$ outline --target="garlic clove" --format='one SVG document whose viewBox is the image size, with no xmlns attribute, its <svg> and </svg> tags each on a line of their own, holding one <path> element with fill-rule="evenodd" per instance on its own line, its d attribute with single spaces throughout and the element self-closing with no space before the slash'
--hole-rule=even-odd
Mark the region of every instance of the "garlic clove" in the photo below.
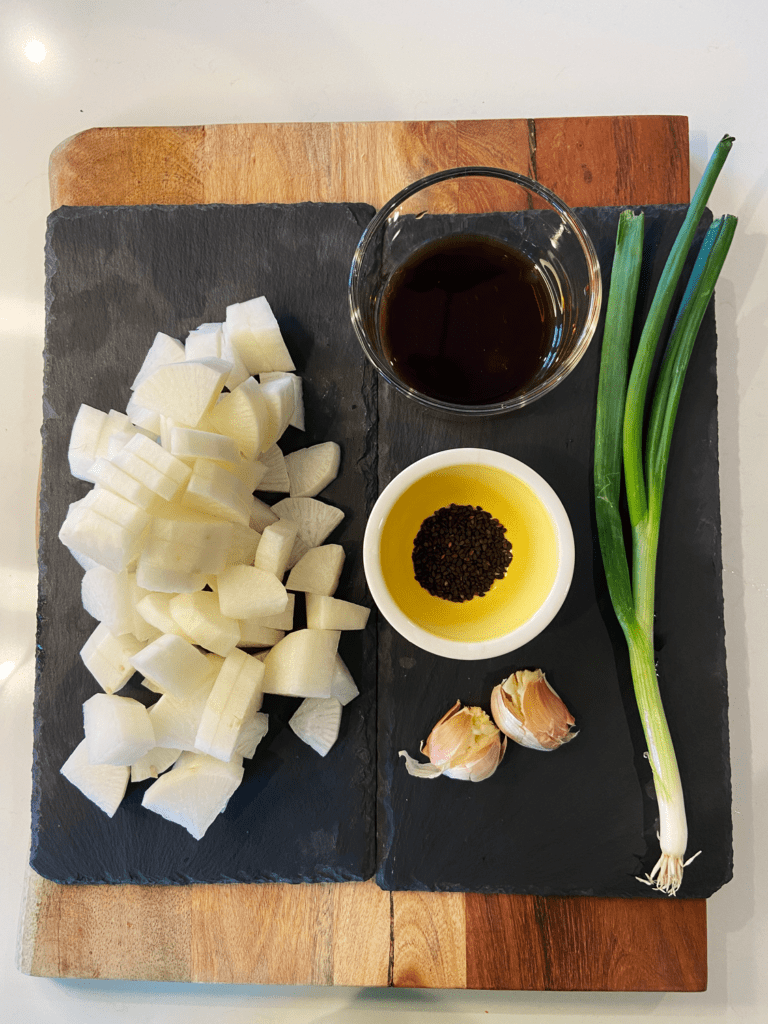
<svg viewBox="0 0 768 1024">
<path fill-rule="evenodd" d="M 421 748 L 422 753 L 429 758 L 429 764 L 420 764 L 405 751 L 398 752 L 405 760 L 406 768 L 411 775 L 424 778 L 434 778 L 441 774 L 455 779 L 477 782 L 489 777 L 496 769 L 503 758 L 506 747 L 506 738 L 502 741 L 499 731 L 486 713 L 477 707 L 462 708 L 459 701 L 438 722 Z"/>
<path fill-rule="evenodd" d="M 529 748 L 546 751 L 556 749 L 574 738 L 578 734 L 571 729 L 576 722 L 564 703 L 551 686 L 540 669 L 518 671 L 494 688 L 491 699 L 491 709 L 494 720 L 501 731 L 518 743 Z"/>
</svg>

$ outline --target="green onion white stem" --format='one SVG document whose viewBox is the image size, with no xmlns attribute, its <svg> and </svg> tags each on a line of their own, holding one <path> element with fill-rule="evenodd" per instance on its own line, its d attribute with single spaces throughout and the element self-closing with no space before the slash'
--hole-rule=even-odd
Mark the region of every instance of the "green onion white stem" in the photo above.
<svg viewBox="0 0 768 1024">
<path fill-rule="evenodd" d="M 701 215 L 734 139 L 725 135 L 709 163 L 666 264 L 643 329 L 628 382 L 629 350 L 642 256 L 644 217 L 625 210 L 620 215 L 601 359 L 595 438 L 595 473 L 596 523 L 611 601 L 627 642 L 636 699 L 643 727 L 659 808 L 660 858 L 644 882 L 672 896 L 679 890 L 686 865 L 687 827 L 683 791 L 673 745 L 663 709 L 655 667 L 653 637 L 656 563 L 662 500 L 672 434 L 684 378 L 696 336 L 733 237 L 737 219 L 728 215 L 715 222 L 707 233 L 676 316 L 656 384 L 645 444 L 643 434 L 649 378 L 661 332 Z M 622 455 L 632 541 L 631 573 L 625 545 L 620 511 Z"/>
</svg>

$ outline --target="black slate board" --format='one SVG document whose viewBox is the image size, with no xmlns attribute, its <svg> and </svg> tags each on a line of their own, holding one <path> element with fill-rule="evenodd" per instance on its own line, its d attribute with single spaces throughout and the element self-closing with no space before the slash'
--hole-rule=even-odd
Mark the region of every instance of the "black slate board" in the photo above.
<svg viewBox="0 0 768 1024">
<path fill-rule="evenodd" d="M 550 395 L 512 416 L 467 422 L 425 415 L 391 388 L 379 388 L 379 480 L 382 487 L 414 460 L 441 449 L 464 446 L 491 448 L 516 457 L 534 468 L 556 489 L 571 519 L 576 543 L 575 576 L 566 602 L 552 624 L 535 640 L 512 654 L 478 663 L 454 662 L 423 653 L 382 622 L 379 635 L 379 885 L 384 888 L 614 896 L 652 895 L 635 877 L 650 871 L 657 857 L 656 807 L 624 642 L 609 603 L 596 539 L 592 494 L 593 429 L 602 325 L 577 369 Z M 704 852 L 686 871 L 682 896 L 708 897 L 732 875 L 729 759 L 721 565 L 717 435 L 716 332 L 712 305 L 700 332 L 680 407 L 667 482 L 659 561 L 657 612 L 659 675 L 687 798 L 691 852 Z M 420 742 L 455 701 L 489 708 L 491 689 L 513 670 L 542 667 L 575 716 L 580 736 L 558 752 L 540 753 L 511 744 L 504 761 L 492 778 L 479 784 L 409 777 L 397 751 L 404 749 L 417 756 Z M 682 207 L 646 208 L 646 239 L 639 313 L 644 312 L 686 209 Z M 608 208 L 577 211 L 598 251 L 607 296 L 619 209 Z"/>
<path fill-rule="evenodd" d="M 226 304 L 266 293 L 305 383 L 306 435 L 289 427 L 285 450 L 336 438 L 344 445 L 340 475 L 323 497 L 346 512 L 346 518 L 330 539 L 343 545 L 348 555 L 337 595 L 367 604 L 360 552 L 367 512 L 375 498 L 375 453 L 367 410 L 374 375 L 359 356 L 346 306 L 346 278 L 354 247 L 373 210 L 368 206 L 306 205 L 61 209 L 49 217 L 47 248 L 47 294 L 38 630 L 38 668 L 35 705 L 32 868 L 57 882 L 104 882 L 341 881 L 369 878 L 375 869 L 375 690 L 376 616 L 364 633 L 345 633 L 339 648 L 362 693 L 344 711 L 339 742 L 324 759 L 299 740 L 286 724 L 299 699 L 267 697 L 263 709 L 270 714 L 270 731 L 246 766 L 244 783 L 199 843 L 176 825 L 142 809 L 140 800 L 149 783 L 135 784 L 111 820 L 59 774 L 59 768 L 83 734 L 81 703 L 99 689 L 79 659 L 79 649 L 96 624 L 80 607 L 81 569 L 56 537 L 68 505 L 89 488 L 69 475 L 66 454 L 72 423 L 81 401 L 105 410 L 125 408 L 130 385 L 157 330 L 182 339 L 199 323 L 224 319 Z M 147 700 L 150 694 L 138 686 L 120 692 Z"/>
<path fill-rule="evenodd" d="M 317 881 L 375 877 L 383 888 L 648 896 L 653 892 L 634 880 L 655 861 L 655 806 L 623 641 L 609 605 L 594 536 L 590 469 L 600 333 L 576 371 L 551 395 L 518 414 L 470 424 L 417 411 L 365 366 L 347 319 L 346 280 L 352 249 L 372 212 L 369 207 L 303 204 L 296 206 L 62 209 L 51 216 L 49 230 L 43 486 L 41 497 L 39 656 L 36 693 L 32 865 L 39 873 L 62 882 Z M 222 318 L 227 303 L 267 293 L 305 379 L 309 442 L 333 437 L 343 445 L 342 474 L 324 496 L 349 513 L 337 537 L 349 552 L 339 595 L 367 603 L 359 550 L 367 512 L 379 489 L 410 462 L 431 452 L 461 445 L 495 448 L 526 461 L 554 485 L 571 517 L 577 544 L 576 574 L 568 599 L 552 625 L 527 647 L 505 658 L 473 664 L 426 656 L 381 622 L 363 634 L 343 637 L 343 654 L 361 686 L 361 698 L 346 708 L 340 743 L 322 763 L 284 725 L 296 702 L 272 698 L 273 726 L 247 770 L 245 784 L 201 843 L 140 807 L 141 783 L 110 822 L 57 773 L 83 732 L 79 704 L 96 690 L 76 653 L 94 624 L 79 606 L 80 571 L 56 537 L 67 505 L 86 490 L 69 476 L 63 456 L 79 402 L 123 409 L 129 384 L 156 330 L 179 337 L 202 321 Z M 686 873 L 683 896 L 708 896 L 732 877 L 730 782 L 721 579 L 717 446 L 716 333 L 710 308 L 693 357 L 679 415 L 667 488 L 659 569 L 659 671 L 688 801 L 691 850 L 705 851 Z M 481 785 L 408 777 L 397 750 L 417 752 L 419 742 L 455 699 L 487 707 L 492 687 L 515 668 L 541 665 L 578 718 L 580 737 L 555 754 L 539 754 L 513 746 L 496 775 Z M 685 211 L 681 207 L 647 207 L 645 304 Z M 607 292 L 618 209 L 579 210 L 598 251 Z M 294 448 L 306 443 L 299 434 L 287 438 Z M 373 775 L 378 741 L 378 787 Z"/>
</svg>

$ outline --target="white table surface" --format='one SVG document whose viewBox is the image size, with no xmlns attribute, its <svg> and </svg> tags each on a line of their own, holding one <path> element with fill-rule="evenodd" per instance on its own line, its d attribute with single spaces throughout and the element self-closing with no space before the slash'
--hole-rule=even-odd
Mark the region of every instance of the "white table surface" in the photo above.
<svg viewBox="0 0 768 1024">
<path fill-rule="evenodd" d="M 0 831 L 0 980 L 5 1021 L 78 1024 L 91 1021 L 270 1022 L 436 1021 L 510 1020 L 535 1016 L 540 1024 L 556 1019 L 768 1021 L 768 842 L 766 784 L 768 773 L 767 517 L 768 379 L 766 296 L 768 213 L 768 73 L 765 68 L 768 16 L 766 0 L 541 0 L 536 4 L 513 0 L 167 0 L 5 0 L 0 8 L 0 342 L 2 349 L 0 464 Z M 28 855 L 36 594 L 34 515 L 40 446 L 45 220 L 49 210 L 48 155 L 61 140 L 87 127 L 238 122 L 489 118 L 684 113 L 690 121 L 692 179 L 695 185 L 714 145 L 726 131 L 737 140 L 709 206 L 717 213 L 737 213 L 740 227 L 718 287 L 720 442 L 725 608 L 731 713 L 735 879 L 709 901 L 709 990 L 697 995 L 438 992 L 38 980 L 17 973 L 15 958 L 22 883 Z M 43 43 L 47 55 L 36 63 L 24 54 L 29 39 Z"/>
</svg>

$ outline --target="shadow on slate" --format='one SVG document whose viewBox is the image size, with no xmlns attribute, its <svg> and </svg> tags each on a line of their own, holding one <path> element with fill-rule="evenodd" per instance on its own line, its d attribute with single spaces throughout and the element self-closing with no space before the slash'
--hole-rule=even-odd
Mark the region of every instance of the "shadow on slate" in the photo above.
<svg viewBox="0 0 768 1024">
<path fill-rule="evenodd" d="M 382 621 L 379 630 L 378 734 L 379 884 L 382 888 L 639 897 L 660 895 L 635 879 L 651 870 L 658 856 L 657 810 L 623 637 L 609 603 L 596 537 L 592 491 L 594 420 L 603 320 L 579 367 L 552 393 L 517 414 L 467 422 L 426 414 L 385 385 L 379 391 L 379 488 L 410 463 L 438 450 L 467 446 L 495 449 L 528 463 L 554 487 L 570 516 L 575 536 L 576 560 L 573 584 L 561 611 L 541 636 L 510 655 L 475 663 L 451 661 L 421 652 Z M 721 565 L 717 430 L 716 332 L 711 304 L 694 350 L 680 407 L 667 480 L 660 545 L 657 607 L 659 676 L 687 799 L 690 852 L 704 851 L 686 871 L 682 896 L 708 897 L 732 877 L 729 752 Z M 456 701 L 489 709 L 491 689 L 515 669 L 541 667 L 575 716 L 580 735 L 557 752 L 534 752 L 511 743 L 498 772 L 481 784 L 411 778 L 397 752 L 404 749 L 415 756 L 432 727 Z M 649 207 L 646 211 L 646 234 L 639 314 L 645 314 L 686 207 Z M 619 213 L 618 207 L 577 211 L 598 251 L 604 279 L 604 316 Z"/>
<path fill-rule="evenodd" d="M 238 881 L 342 881 L 369 878 L 375 870 L 375 615 L 364 633 L 345 633 L 339 648 L 360 689 L 361 695 L 344 709 L 339 741 L 324 759 L 299 740 L 286 724 L 299 699 L 265 697 L 271 728 L 252 761 L 245 761 L 245 781 L 199 843 L 182 828 L 140 807 L 148 782 L 134 785 L 111 820 L 59 774 L 60 767 L 83 736 L 81 703 L 99 689 L 79 659 L 79 649 L 96 624 L 80 607 L 81 569 L 57 537 L 69 503 L 83 496 L 89 486 L 69 476 L 67 451 L 72 422 L 82 401 L 104 410 L 125 408 L 131 383 L 157 330 L 182 339 L 199 323 L 224 319 L 226 305 L 264 293 L 269 299 L 300 374 L 305 378 L 306 435 L 290 427 L 284 438 L 286 451 L 332 438 L 343 444 L 340 475 L 322 497 L 345 511 L 345 520 L 329 539 L 344 545 L 347 556 L 338 596 L 369 605 L 361 559 L 363 529 L 376 492 L 375 382 L 355 340 L 347 309 L 346 280 L 354 248 L 373 211 L 365 205 L 305 204 L 293 206 L 236 206 L 61 209 L 49 217 L 47 248 L 47 290 L 37 676 L 34 714 L 33 835 L 31 866 L 44 877 L 67 883 L 172 883 Z M 123 692 L 149 700 L 142 687 Z"/>
<path fill-rule="evenodd" d="M 610 607 L 595 539 L 591 465 L 601 326 L 581 364 L 552 394 L 514 415 L 474 422 L 447 419 L 416 408 L 379 380 L 363 360 L 349 323 L 345 286 L 352 250 L 373 210 L 364 205 L 62 209 L 50 217 L 47 253 L 48 305 L 41 503 L 39 649 L 35 712 L 32 867 L 61 882 L 322 881 L 375 877 L 382 888 L 655 897 L 635 876 L 651 869 L 656 857 L 656 808 L 623 640 Z M 560 614 L 541 636 L 510 656 L 476 663 L 453 662 L 420 652 L 381 621 L 362 634 L 342 635 L 342 652 L 360 686 L 361 696 L 345 709 L 339 743 L 324 760 L 302 744 L 285 725 L 298 701 L 267 697 L 271 730 L 247 766 L 244 784 L 199 844 L 177 826 L 141 809 L 144 784 L 134 786 L 111 821 L 59 775 L 59 767 L 82 736 L 81 702 L 97 690 L 77 652 L 95 624 L 80 607 L 80 569 L 56 538 L 68 504 L 88 488 L 69 476 L 65 449 L 79 403 L 124 409 L 131 381 L 156 330 L 182 338 L 202 321 L 222 319 L 226 305 L 262 293 L 268 295 L 305 383 L 308 437 L 289 430 L 286 449 L 331 438 L 343 444 L 341 476 L 322 496 L 348 514 L 333 539 L 344 544 L 348 556 L 338 595 L 370 605 L 362 573 L 361 543 L 366 517 L 378 490 L 407 465 L 430 452 L 461 445 L 493 448 L 526 461 L 553 485 L 572 519 L 577 551 L 574 583 Z M 683 896 L 708 896 L 732 877 L 730 782 L 721 572 L 717 444 L 716 332 L 710 307 L 692 358 L 673 444 L 662 527 L 657 605 L 659 672 L 687 796 L 690 844 L 703 855 L 686 871 Z M 397 751 L 418 752 L 419 743 L 456 699 L 488 708 L 491 688 L 516 668 L 542 666 L 576 717 L 580 735 L 554 754 L 529 751 L 512 744 L 498 772 L 483 785 L 408 777 Z M 648 207 L 642 313 L 685 212 L 683 207 Z M 598 251 L 607 290 L 619 209 L 578 211 Z M 374 852 L 374 801 L 378 800 L 378 852 Z"/>
</svg>

